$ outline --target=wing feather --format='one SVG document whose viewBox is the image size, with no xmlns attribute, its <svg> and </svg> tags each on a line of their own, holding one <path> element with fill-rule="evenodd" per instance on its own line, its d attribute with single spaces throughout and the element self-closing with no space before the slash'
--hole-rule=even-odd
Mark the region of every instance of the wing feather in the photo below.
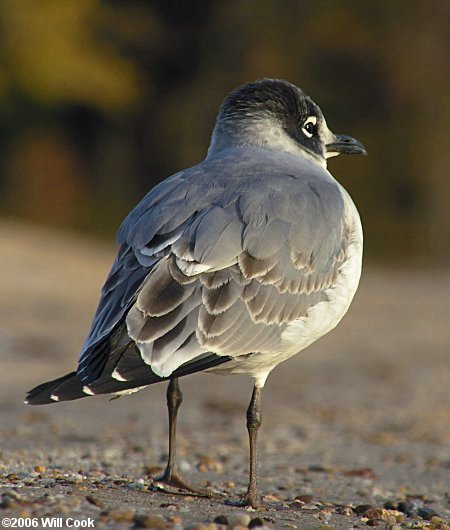
<svg viewBox="0 0 450 530">
<path fill-rule="evenodd" d="M 336 282 L 341 265 L 346 259 L 352 231 L 345 221 L 343 198 L 337 184 L 321 174 L 308 178 L 293 166 L 282 170 L 276 161 L 264 160 L 259 164 L 240 156 L 235 159 L 224 157 L 223 166 L 215 162 L 207 162 L 176 175 L 154 188 L 125 220 L 118 232 L 119 254 L 103 289 L 99 307 L 80 359 L 78 374 L 96 393 L 108 388 L 107 375 L 112 373 L 130 388 L 148 380 L 160 380 L 179 373 L 188 373 L 220 361 L 254 353 L 267 353 L 282 348 L 282 332 L 289 323 L 306 315 L 311 307 L 328 298 L 325 291 Z M 115 330 L 123 334 L 117 340 L 123 347 L 114 351 L 111 340 Z"/>
</svg>

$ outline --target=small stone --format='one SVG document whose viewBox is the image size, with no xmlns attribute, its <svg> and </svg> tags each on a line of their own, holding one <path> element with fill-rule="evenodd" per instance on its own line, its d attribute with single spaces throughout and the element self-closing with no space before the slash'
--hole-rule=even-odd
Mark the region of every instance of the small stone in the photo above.
<svg viewBox="0 0 450 530">
<path fill-rule="evenodd" d="M 107 514 L 110 519 L 112 519 L 117 522 L 129 522 L 133 521 L 135 515 L 133 510 L 126 510 L 116 509 L 118 510 L 113 510 L 111 511 Z"/>
<path fill-rule="evenodd" d="M 300 501 L 306 504 L 311 503 L 313 499 L 313 496 L 311 495 L 299 495 L 295 497 L 295 501 L 296 500 Z"/>
<path fill-rule="evenodd" d="M 375 508 L 370 508 L 364 512 L 364 516 L 370 519 L 382 519 L 383 517 L 383 511 L 379 509 Z"/>
<path fill-rule="evenodd" d="M 192 467 L 191 463 L 187 460 L 185 459 L 181 459 L 178 464 L 179 470 L 180 472 L 185 473 L 190 472 L 192 468 Z"/>
<path fill-rule="evenodd" d="M 376 478 L 375 474 L 374 474 L 372 469 L 368 468 L 363 468 L 359 469 L 354 469 L 346 471 L 343 472 L 343 475 L 347 477 L 358 477 L 363 478 L 372 479 Z"/>
<path fill-rule="evenodd" d="M 143 479 L 139 479 L 138 481 L 127 484 L 127 488 L 133 490 L 143 490 L 146 488 L 145 483 Z"/>
<path fill-rule="evenodd" d="M 419 507 L 417 511 L 417 514 L 425 520 L 430 520 L 435 516 L 439 517 L 439 515 L 436 511 L 431 508 L 425 507 Z"/>
<path fill-rule="evenodd" d="M 34 467 L 34 471 L 40 474 L 41 474 L 45 473 L 46 469 L 45 466 L 44 466 L 39 465 Z"/>
<path fill-rule="evenodd" d="M 322 472 L 329 473 L 332 471 L 331 469 L 321 465 L 312 465 L 308 467 L 308 471 L 315 472 Z"/>
<path fill-rule="evenodd" d="M 217 530 L 217 525 L 214 523 L 206 524 L 198 523 L 187 527 L 186 530 Z"/>
<path fill-rule="evenodd" d="M 264 495 L 264 500 L 268 502 L 278 502 L 281 500 L 281 496 L 280 495 L 272 494 L 266 494 L 268 495 Z"/>
<path fill-rule="evenodd" d="M 91 504 L 99 508 L 103 509 L 104 507 L 104 502 L 99 499 L 93 496 L 89 495 L 87 495 L 86 498 L 87 501 Z"/>
<path fill-rule="evenodd" d="M 228 520 L 227 516 L 223 515 L 218 515 L 214 520 L 215 523 L 219 525 L 228 525 Z"/>
<path fill-rule="evenodd" d="M 301 510 L 305 504 L 305 503 L 301 501 L 296 499 L 296 500 L 289 504 L 289 508 L 295 510 Z"/>
<path fill-rule="evenodd" d="M 397 505 L 397 509 L 403 513 L 406 513 L 406 510 L 408 503 L 404 501 L 400 501 Z"/>
<path fill-rule="evenodd" d="M 162 530 L 167 528 L 167 524 L 165 520 L 162 516 L 151 514 L 137 514 L 134 518 L 134 523 L 137 528 L 149 528 L 157 530 Z"/>
<path fill-rule="evenodd" d="M 154 477 L 159 475 L 163 473 L 163 468 L 160 466 L 147 466 L 144 471 L 146 475 L 150 477 Z"/>
<path fill-rule="evenodd" d="M 5 492 L 7 493 L 3 493 L 1 499 L 0 504 L 0 508 L 3 509 L 14 508 L 16 504 L 12 497 L 8 493 L 10 492 Z"/>
<path fill-rule="evenodd" d="M 356 514 L 360 515 L 364 514 L 369 510 L 374 508 L 373 505 L 367 504 L 363 504 L 356 506 L 353 510 Z"/>
<path fill-rule="evenodd" d="M 397 510 L 387 510 L 388 515 L 394 517 L 397 523 L 399 523 L 403 522 L 405 517 L 403 513 Z"/>
<path fill-rule="evenodd" d="M 177 525 L 181 525 L 181 524 L 183 520 L 181 516 L 177 515 L 172 515 L 168 518 L 169 522 L 170 522 Z"/>
<path fill-rule="evenodd" d="M 367 520 L 366 525 L 374 527 L 377 526 L 379 526 L 379 521 L 375 519 L 368 519 L 368 522 Z"/>
<path fill-rule="evenodd" d="M 210 471 L 221 472 L 223 469 L 223 465 L 212 457 L 206 455 L 202 455 L 199 462 L 198 466 L 198 470 L 203 473 L 206 472 Z"/>
<path fill-rule="evenodd" d="M 400 511 L 407 514 L 408 515 L 414 515 L 416 511 L 416 507 L 413 503 L 404 501 L 399 501 L 397 509 Z"/>
<path fill-rule="evenodd" d="M 259 517 L 254 517 L 256 518 L 251 519 L 249 523 L 248 522 L 248 527 L 251 528 L 263 527 L 265 524 L 264 520 L 263 519 Z"/>
<path fill-rule="evenodd" d="M 320 510 L 324 507 L 319 503 L 315 502 L 310 502 L 312 503 L 305 504 L 303 505 L 303 509 L 306 510 Z"/>
<path fill-rule="evenodd" d="M 248 526 L 250 522 L 251 518 L 248 514 L 244 513 L 233 513 L 228 515 L 227 520 L 228 518 L 228 525 L 232 528 L 236 528 L 234 527 L 241 526 L 248 527 Z"/>
</svg>

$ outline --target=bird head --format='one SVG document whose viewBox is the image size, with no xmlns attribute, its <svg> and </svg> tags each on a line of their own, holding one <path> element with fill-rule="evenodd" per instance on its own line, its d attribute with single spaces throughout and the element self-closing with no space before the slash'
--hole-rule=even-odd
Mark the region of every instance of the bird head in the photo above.
<svg viewBox="0 0 450 530">
<path fill-rule="evenodd" d="M 244 84 L 233 91 L 226 97 L 219 110 L 208 154 L 210 155 L 224 149 L 237 146 L 256 146 L 296 154 L 308 158 L 325 167 L 327 158 L 341 154 L 366 154 L 364 146 L 357 140 L 349 136 L 334 134 L 328 127 L 321 109 L 298 87 L 284 80 L 264 79 L 255 82 Z"/>
</svg>

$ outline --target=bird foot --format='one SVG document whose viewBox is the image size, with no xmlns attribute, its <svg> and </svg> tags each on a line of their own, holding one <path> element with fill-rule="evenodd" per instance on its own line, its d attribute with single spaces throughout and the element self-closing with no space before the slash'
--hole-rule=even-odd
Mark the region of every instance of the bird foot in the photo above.
<svg viewBox="0 0 450 530">
<path fill-rule="evenodd" d="M 180 477 L 177 471 L 168 472 L 166 471 L 162 477 L 154 479 L 153 486 L 160 490 L 167 492 L 172 493 L 171 489 L 176 489 L 177 494 L 193 495 L 205 497 L 212 497 L 213 493 L 209 489 L 205 489 L 192 485 Z"/>
<path fill-rule="evenodd" d="M 234 506 L 241 507 L 249 507 L 255 509 L 259 509 L 261 506 L 260 498 L 258 492 L 248 491 L 240 500 L 235 502 L 233 501 L 228 503 Z"/>
</svg>

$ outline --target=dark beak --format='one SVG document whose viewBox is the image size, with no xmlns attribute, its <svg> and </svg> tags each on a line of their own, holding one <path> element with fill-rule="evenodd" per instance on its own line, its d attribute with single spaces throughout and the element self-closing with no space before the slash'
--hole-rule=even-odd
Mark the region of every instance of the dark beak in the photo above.
<svg viewBox="0 0 450 530">
<path fill-rule="evenodd" d="M 341 135 L 334 135 L 334 141 L 331 143 L 326 145 L 326 151 L 329 157 L 330 156 L 341 154 L 359 154 L 366 155 L 367 153 L 362 143 L 355 139 L 349 136 Z"/>
</svg>

